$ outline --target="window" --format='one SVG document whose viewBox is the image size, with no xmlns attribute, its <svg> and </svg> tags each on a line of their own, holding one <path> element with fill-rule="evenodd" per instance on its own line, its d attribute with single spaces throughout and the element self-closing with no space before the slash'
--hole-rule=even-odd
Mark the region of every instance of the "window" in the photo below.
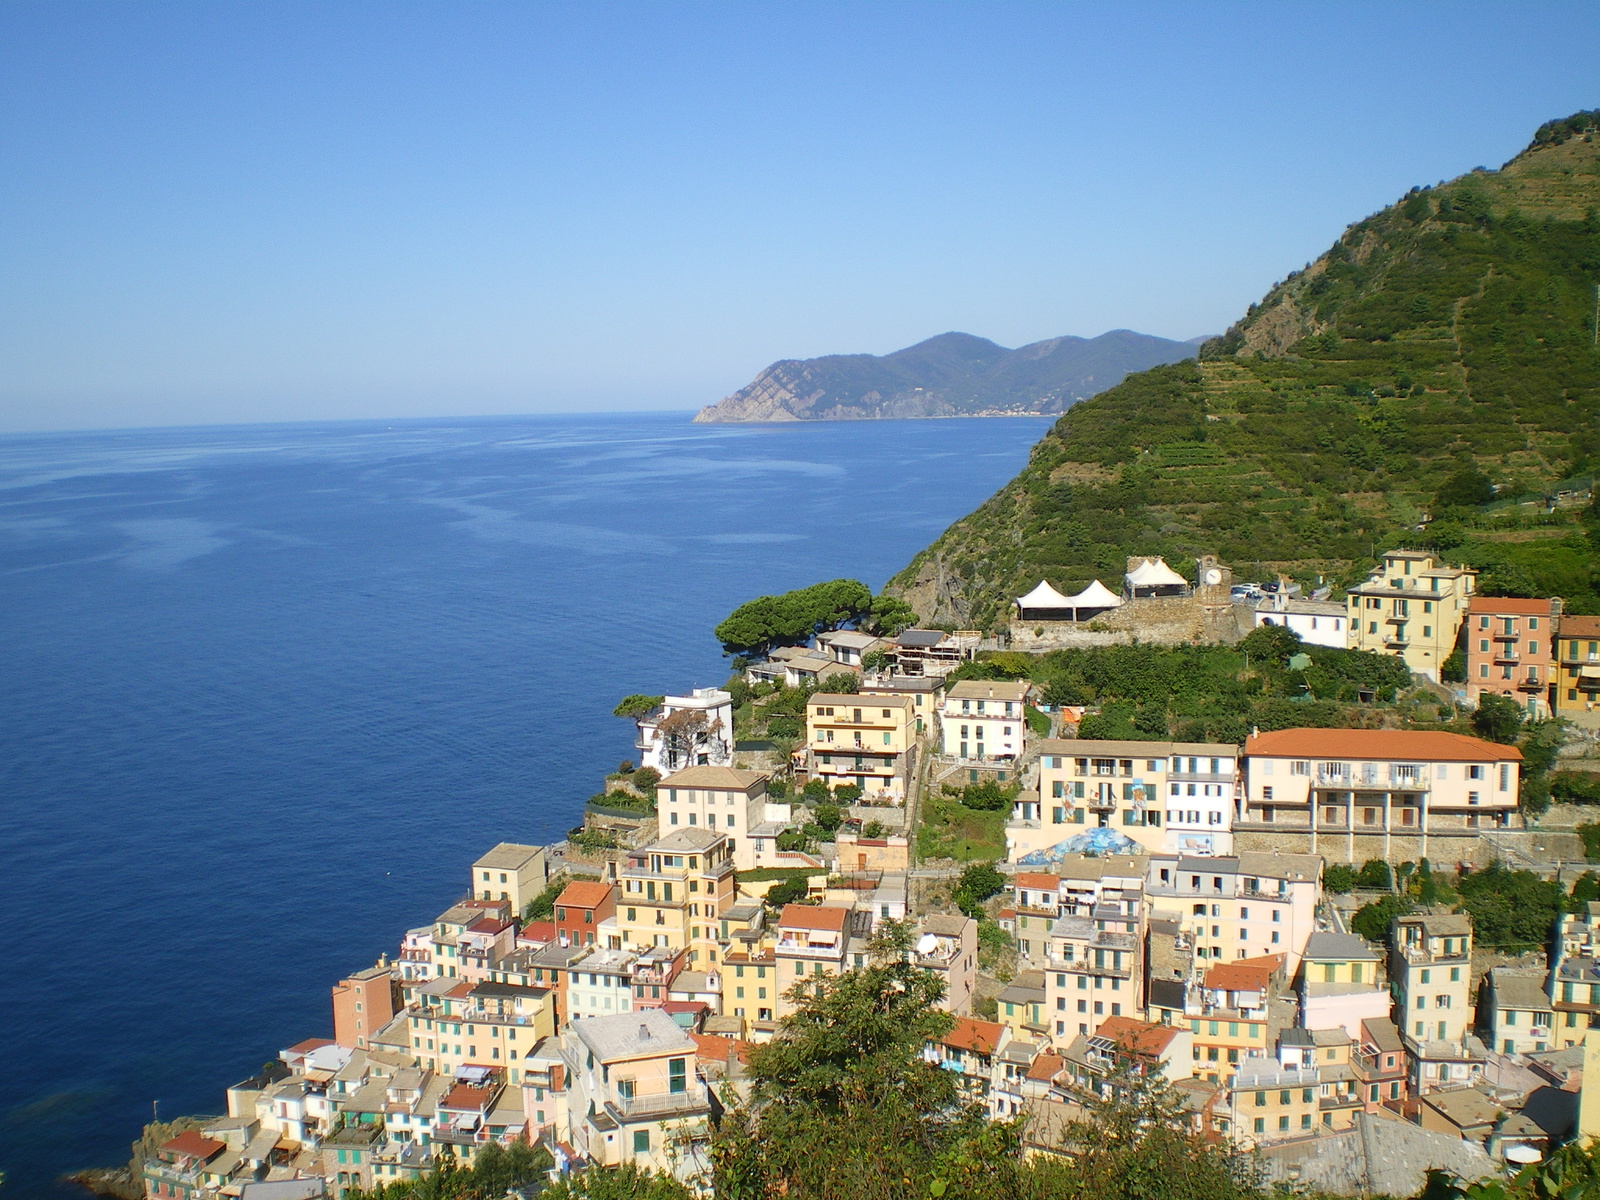
<svg viewBox="0 0 1600 1200">
<path fill-rule="evenodd" d="M 650 1152 L 650 1132 L 647 1128 L 635 1130 L 633 1134 L 633 1150 L 635 1154 L 646 1153 Z"/>
</svg>

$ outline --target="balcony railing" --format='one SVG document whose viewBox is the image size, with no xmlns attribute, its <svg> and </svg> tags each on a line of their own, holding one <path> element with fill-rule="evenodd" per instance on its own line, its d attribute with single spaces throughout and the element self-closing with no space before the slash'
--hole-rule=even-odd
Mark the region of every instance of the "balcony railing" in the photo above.
<svg viewBox="0 0 1600 1200">
<path fill-rule="evenodd" d="M 1517 684 L 1518 690 L 1535 692 L 1544 690 L 1544 684 L 1536 678 L 1530 677 L 1520 680 Z"/>
<path fill-rule="evenodd" d="M 709 1109 L 709 1092 L 705 1085 L 696 1082 L 683 1092 L 630 1097 L 619 1096 L 607 1102 L 607 1107 L 616 1110 L 620 1115 L 632 1119 L 645 1118 L 664 1118 L 679 1115 L 685 1115 Z"/>
</svg>

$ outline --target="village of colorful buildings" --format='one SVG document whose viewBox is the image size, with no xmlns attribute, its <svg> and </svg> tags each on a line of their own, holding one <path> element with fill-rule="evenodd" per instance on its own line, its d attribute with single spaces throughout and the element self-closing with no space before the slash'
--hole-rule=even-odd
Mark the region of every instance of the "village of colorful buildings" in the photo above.
<svg viewBox="0 0 1600 1200">
<path fill-rule="evenodd" d="M 1463 734 L 1395 729 L 1286 729 L 1251 735 L 1243 745 L 1077 739 L 1063 713 L 1047 737 L 1030 733 L 1031 684 L 946 678 L 985 644 L 979 634 L 912 629 L 891 640 L 837 630 L 748 666 L 749 679 L 810 687 L 849 674 L 853 691 L 814 690 L 806 700 L 803 745 L 781 763 L 740 748 L 728 691 L 698 688 L 637 717 L 640 762 L 658 772 L 653 811 L 590 812 L 585 836 L 548 846 L 501 842 L 469 866 L 460 898 L 381 959 L 332 986 L 332 1032 L 284 1048 L 267 1070 L 226 1090 L 226 1113 L 163 1143 L 143 1166 L 146 1195 L 164 1200 L 298 1200 L 426 1176 L 444 1156 L 466 1165 L 489 1143 L 542 1145 L 559 1171 L 633 1163 L 703 1185 L 710 1132 L 742 1083 L 750 1049 L 781 1035 L 798 983 L 854 970 L 884 922 L 910 922 L 916 963 L 940 975 L 954 1027 L 925 1053 L 996 1118 L 1026 1117 L 1031 1149 L 1047 1154 L 1084 1093 L 1129 1067 L 1167 1079 L 1198 1130 L 1256 1152 L 1270 1179 L 1340 1194 L 1415 1193 L 1429 1167 L 1472 1178 L 1536 1159 L 1565 1138 L 1600 1135 L 1600 905 L 1561 918 L 1541 961 L 1502 965 L 1476 950 L 1470 919 L 1419 908 L 1396 917 L 1382 945 L 1354 934 L 1349 899 L 1324 892 L 1326 866 L 1380 860 L 1484 863 L 1500 854 L 1494 837 L 1519 829 L 1520 752 Z M 1098 582 L 1070 597 L 1044 583 L 1017 601 L 1010 646 L 1101 645 L 1171 627 L 1190 637 L 1224 625 L 1284 624 L 1310 643 L 1398 654 L 1418 677 L 1434 681 L 1453 647 L 1465 647 L 1468 700 L 1489 690 L 1593 730 L 1600 682 L 1600 618 L 1565 616 L 1558 601 L 1476 597 L 1470 571 L 1398 551 L 1341 603 L 1278 589 L 1242 604 L 1226 567 L 1202 559 L 1194 586 L 1157 559 L 1132 560 L 1120 594 Z M 979 922 L 948 903 L 950 868 L 913 861 L 919 794 L 939 772 L 1018 787 L 1006 828 L 1005 891 L 990 907 L 1011 942 L 1004 976 L 980 968 Z M 852 787 L 854 801 L 833 840 L 809 849 L 781 848 L 806 815 L 799 782 Z M 765 893 L 799 878 L 805 890 L 788 903 L 768 904 Z"/>
</svg>

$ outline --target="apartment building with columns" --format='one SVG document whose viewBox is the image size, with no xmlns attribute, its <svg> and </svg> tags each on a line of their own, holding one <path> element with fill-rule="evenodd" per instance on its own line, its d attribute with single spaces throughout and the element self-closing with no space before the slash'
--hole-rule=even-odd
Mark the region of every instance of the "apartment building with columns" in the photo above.
<svg viewBox="0 0 1600 1200">
<path fill-rule="evenodd" d="M 1245 780 L 1242 810 L 1234 825 L 1235 843 L 1242 848 L 1276 848 L 1321 855 L 1330 862 L 1361 863 L 1378 857 L 1387 860 L 1477 861 L 1483 853 L 1479 839 L 1481 831 L 1521 828 L 1518 806 L 1522 754 L 1515 748 L 1445 731 L 1325 729 L 1289 729 L 1251 735 L 1244 747 Z"/>
</svg>

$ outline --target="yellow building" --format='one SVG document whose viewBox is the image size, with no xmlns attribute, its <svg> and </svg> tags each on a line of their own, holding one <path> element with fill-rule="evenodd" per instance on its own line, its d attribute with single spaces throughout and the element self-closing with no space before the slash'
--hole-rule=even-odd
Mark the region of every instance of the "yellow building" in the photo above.
<svg viewBox="0 0 1600 1200">
<path fill-rule="evenodd" d="M 1600 616 L 1563 616 L 1560 620 L 1553 688 L 1555 715 L 1587 729 L 1600 729 Z"/>
<path fill-rule="evenodd" d="M 715 970 L 719 953 L 719 917 L 733 905 L 735 889 L 733 851 L 726 835 L 703 828 L 684 828 L 638 850 L 629 851 L 627 868 L 621 873 L 617 913 L 619 932 L 625 948 L 642 951 L 656 946 L 685 951 L 691 970 Z"/>
<path fill-rule="evenodd" d="M 1475 573 L 1469 569 L 1445 567 L 1429 553 L 1399 550 L 1385 553 L 1382 566 L 1364 583 L 1349 590 L 1347 601 L 1349 616 L 1349 648 L 1391 654 L 1403 659 L 1409 669 L 1437 682 L 1443 661 L 1451 654 L 1474 591 Z"/>
<path fill-rule="evenodd" d="M 1319 1098 L 1321 1083 L 1317 1067 L 1288 1067 L 1269 1057 L 1256 1057 L 1242 1065 L 1229 1086 L 1226 1101 L 1227 1118 L 1235 1144 L 1245 1148 L 1306 1136 L 1314 1132 L 1320 1123 Z"/>
<path fill-rule="evenodd" d="M 916 710 L 912 696 L 816 693 L 807 704 L 807 769 L 812 777 L 822 779 L 831 788 L 847 784 L 859 785 L 863 798 L 902 804 L 907 794 L 907 753 L 916 742 Z"/>
<path fill-rule="evenodd" d="M 501 842 L 472 865 L 472 895 L 479 900 L 507 901 L 511 906 L 513 915 L 521 915 L 528 905 L 548 884 L 548 867 L 544 849 L 536 846 Z"/>
<path fill-rule="evenodd" d="M 499 1069 L 511 1083 L 520 1083 L 522 1058 L 532 1053 L 540 1041 L 555 1034 L 555 992 L 549 988 L 484 981 L 476 983 L 446 978 L 428 981 L 417 988 L 417 1004 L 407 1014 L 412 1054 L 420 1065 L 443 1076 L 452 1076 L 458 1067 L 468 1065 Z"/>
</svg>

